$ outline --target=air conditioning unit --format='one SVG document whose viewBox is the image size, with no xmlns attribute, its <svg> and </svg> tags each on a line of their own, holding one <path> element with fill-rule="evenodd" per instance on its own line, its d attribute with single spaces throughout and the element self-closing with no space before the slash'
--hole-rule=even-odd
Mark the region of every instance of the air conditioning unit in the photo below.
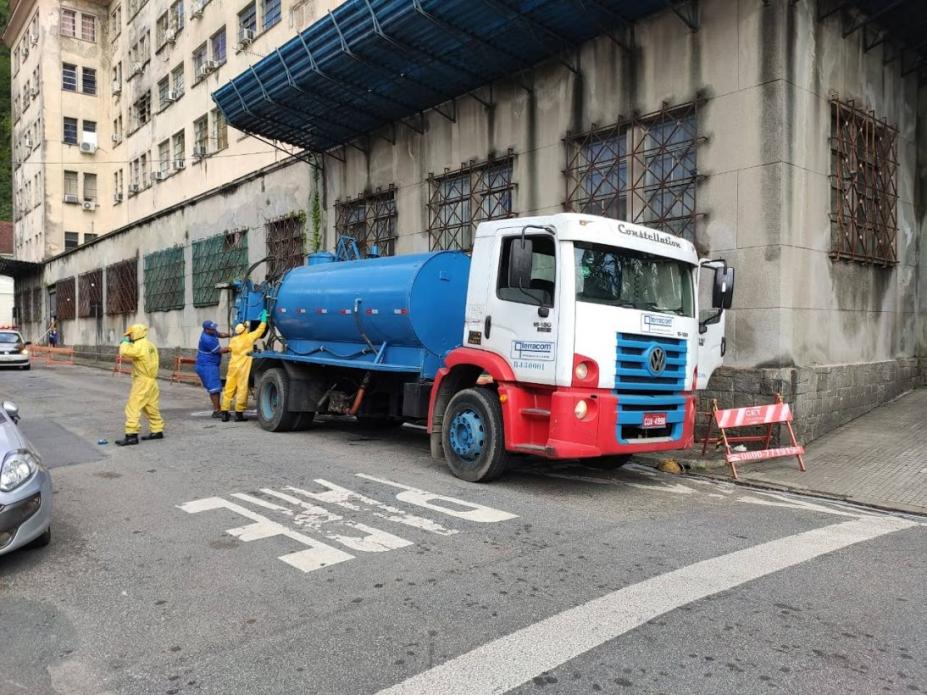
<svg viewBox="0 0 927 695">
<path fill-rule="evenodd" d="M 132 75 L 143 73 L 143 62 L 134 62 L 132 65 Z"/>
<path fill-rule="evenodd" d="M 173 168 L 176 170 L 181 170 L 185 168 L 185 160 L 181 159 L 175 159 L 173 162 Z"/>
<path fill-rule="evenodd" d="M 114 204 L 123 202 L 123 193 L 119 192 L 113 194 L 113 200 Z"/>
<path fill-rule="evenodd" d="M 198 144 L 193 146 L 193 157 L 196 159 L 200 159 L 204 158 L 207 154 L 207 150 L 205 145 Z"/>
<path fill-rule="evenodd" d="M 120 95 L 122 90 L 121 86 L 121 82 L 117 80 L 112 80 L 112 88 L 111 90 L 113 95 Z"/>
<path fill-rule="evenodd" d="M 96 201 L 85 200 L 82 205 L 84 211 L 91 211 L 95 210 L 96 206 Z"/>
<path fill-rule="evenodd" d="M 192 19 L 198 19 L 202 17 L 205 5 L 205 3 L 201 0 L 194 0 L 192 5 L 191 16 Z"/>
<path fill-rule="evenodd" d="M 218 64 L 216 61 L 209 59 L 205 59 L 200 67 L 199 73 L 199 77 L 203 78 L 213 71 L 218 68 Z"/>
<path fill-rule="evenodd" d="M 27 135 L 27 136 L 24 137 L 23 143 L 24 147 L 29 148 L 33 147 L 32 146 L 32 142 L 31 137 Z"/>
<path fill-rule="evenodd" d="M 37 31 L 30 33 L 30 38 L 32 45 L 37 45 L 39 38 L 38 32 Z"/>
<path fill-rule="evenodd" d="M 140 190 L 140 185 L 136 183 L 131 183 L 129 186 L 129 191 L 132 193 L 138 193 Z"/>
<path fill-rule="evenodd" d="M 246 27 L 240 27 L 239 30 L 238 37 L 239 47 L 245 47 L 253 43 L 255 36 L 254 30 Z"/>
<path fill-rule="evenodd" d="M 177 34 L 176 30 L 168 29 L 165 35 L 165 39 L 166 43 L 170 43 L 171 44 L 175 43 Z"/>
<path fill-rule="evenodd" d="M 122 135 L 119 133 L 113 133 L 111 136 L 112 141 L 114 144 L 118 144 L 122 142 Z"/>
<path fill-rule="evenodd" d="M 94 154 L 97 148 L 96 143 L 84 141 L 85 142 L 81 142 L 79 148 L 81 153 L 90 154 Z"/>
<path fill-rule="evenodd" d="M 79 197 L 75 194 L 70 194 L 66 193 L 64 196 L 64 202 L 67 203 L 75 204 L 79 202 Z"/>
<path fill-rule="evenodd" d="M 168 175 L 167 171 L 156 170 L 151 173 L 151 178 L 152 182 L 161 182 L 167 179 Z"/>
<path fill-rule="evenodd" d="M 28 44 L 23 43 L 21 49 L 23 59 L 24 59 L 28 56 L 29 52 L 29 48 Z"/>
<path fill-rule="evenodd" d="M 166 100 L 168 102 L 173 102 L 177 100 L 181 96 L 182 92 L 179 93 L 172 89 L 167 91 Z"/>
<path fill-rule="evenodd" d="M 39 87 L 37 84 L 31 87 L 31 93 L 32 97 L 37 97 L 39 94 Z"/>
</svg>

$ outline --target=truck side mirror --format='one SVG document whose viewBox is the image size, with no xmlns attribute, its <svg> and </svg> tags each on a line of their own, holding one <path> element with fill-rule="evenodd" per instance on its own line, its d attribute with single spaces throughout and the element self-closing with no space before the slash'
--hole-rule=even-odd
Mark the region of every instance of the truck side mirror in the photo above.
<svg viewBox="0 0 927 695">
<path fill-rule="evenodd" d="M 730 309 L 732 304 L 735 273 L 735 269 L 728 267 L 718 267 L 715 269 L 713 290 L 712 297 L 712 307 L 718 309 Z"/>
<path fill-rule="evenodd" d="M 517 238 L 512 240 L 509 250 L 508 277 L 508 287 L 526 289 L 530 287 L 533 256 L 533 241 L 525 238 Z"/>
</svg>

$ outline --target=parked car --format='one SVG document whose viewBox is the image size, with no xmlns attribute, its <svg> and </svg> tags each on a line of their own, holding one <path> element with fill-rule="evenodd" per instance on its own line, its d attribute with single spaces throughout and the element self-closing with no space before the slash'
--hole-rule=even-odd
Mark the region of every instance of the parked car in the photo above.
<svg viewBox="0 0 927 695">
<path fill-rule="evenodd" d="M 22 336 L 18 331 L 5 329 L 0 331 L 0 366 L 16 366 L 24 370 L 29 370 L 31 367 L 30 359 L 29 342 L 24 341 Z"/>
<path fill-rule="evenodd" d="M 42 464 L 39 456 L 17 425 L 19 418 L 18 406 L 9 401 L 4 401 L 0 413 L 0 556 L 25 546 L 39 547 L 47 545 L 51 538 L 52 485 L 50 473 Z"/>
</svg>

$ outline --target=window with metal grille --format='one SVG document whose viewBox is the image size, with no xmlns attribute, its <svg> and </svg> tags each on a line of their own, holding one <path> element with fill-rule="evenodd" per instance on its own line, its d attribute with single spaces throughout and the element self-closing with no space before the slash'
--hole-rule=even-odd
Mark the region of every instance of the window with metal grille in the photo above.
<svg viewBox="0 0 927 695">
<path fill-rule="evenodd" d="M 212 125 L 213 129 L 212 140 L 215 153 L 228 147 L 228 124 L 224 115 L 219 109 L 213 109 L 212 114 Z"/>
<path fill-rule="evenodd" d="M 513 169 L 514 159 L 511 155 L 503 159 L 479 163 L 472 162 L 453 172 L 447 172 L 440 176 L 429 175 L 429 199 L 428 206 L 430 243 L 431 249 L 471 249 L 473 236 L 476 226 L 483 221 L 513 217 Z"/>
<path fill-rule="evenodd" d="M 77 13 L 75 10 L 67 9 L 62 9 L 60 17 L 60 34 L 63 36 L 72 37 L 76 37 L 76 23 Z"/>
<path fill-rule="evenodd" d="M 397 235 L 397 212 L 395 198 L 395 191 L 391 185 L 389 190 L 351 200 L 337 201 L 335 205 L 336 217 L 335 229 L 338 236 L 346 235 L 355 239 L 362 254 L 366 254 L 374 244 L 378 247 L 379 255 L 392 256 L 395 252 L 395 242 Z"/>
<path fill-rule="evenodd" d="M 96 70 L 91 68 L 83 67 L 82 70 L 82 93 L 89 95 L 96 95 L 97 86 L 96 79 Z"/>
<path fill-rule="evenodd" d="M 32 321 L 37 322 L 41 322 L 43 317 L 42 288 L 35 288 L 32 290 L 31 315 Z"/>
<path fill-rule="evenodd" d="M 81 13 L 81 38 L 86 41 L 95 42 L 96 38 L 96 20 L 95 16 Z"/>
<path fill-rule="evenodd" d="M 65 117 L 63 119 L 63 143 L 75 145 L 78 143 L 78 122 L 77 118 Z"/>
<path fill-rule="evenodd" d="M 210 40 L 210 44 L 212 59 L 221 65 L 226 62 L 227 53 L 226 50 L 226 30 L 224 25 L 220 30 L 211 36 Z"/>
<path fill-rule="evenodd" d="M 75 319 L 76 313 L 76 285 L 74 276 L 58 281 L 55 285 L 55 290 L 57 315 L 60 320 L 70 320 Z"/>
<path fill-rule="evenodd" d="M 66 231 L 64 234 L 65 241 L 64 246 L 65 250 L 76 249 L 79 245 L 79 233 L 77 232 Z"/>
<path fill-rule="evenodd" d="M 32 295 L 30 290 L 24 290 L 16 293 L 16 305 L 18 308 L 18 319 L 19 323 L 32 322 Z"/>
<path fill-rule="evenodd" d="M 844 102 L 834 99 L 831 103 L 832 114 L 831 157 L 832 162 L 831 255 L 833 259 L 888 266 L 897 263 L 896 247 L 898 225 L 897 206 L 898 132 L 896 128 L 875 117 L 874 113 L 861 110 L 852 101 Z"/>
<path fill-rule="evenodd" d="M 605 128 L 596 128 L 567 140 L 568 150 L 566 210 L 594 214 L 651 226 L 691 240 L 695 237 L 698 134 L 696 104 L 693 103 L 615 124 Z"/>
<path fill-rule="evenodd" d="M 279 279 L 285 272 L 291 268 L 303 265 L 305 261 L 305 236 L 304 221 L 302 217 L 294 215 L 276 220 L 265 224 L 266 248 L 268 260 L 267 273 L 267 278 L 271 280 Z"/>
<path fill-rule="evenodd" d="M 161 251 L 156 251 L 145 256 L 145 311 L 170 311 L 184 308 L 184 259 L 182 246 L 175 246 Z"/>
<path fill-rule="evenodd" d="M 193 305 L 199 307 L 218 305 L 221 291 L 215 288 L 216 284 L 228 282 L 241 277 L 247 269 L 248 261 L 247 230 L 241 230 L 218 235 L 192 242 L 193 262 Z"/>
<path fill-rule="evenodd" d="M 253 34 L 256 33 L 257 28 L 256 7 L 254 2 L 250 2 L 245 8 L 238 13 L 239 23 L 239 28 L 249 31 Z"/>
<path fill-rule="evenodd" d="M 77 91 L 77 66 L 73 64 L 63 63 L 62 66 L 62 89 L 66 91 Z"/>
<path fill-rule="evenodd" d="M 108 315 L 113 315 L 133 313 L 137 311 L 138 301 L 137 258 L 132 258 L 106 267 L 106 311 Z"/>
<path fill-rule="evenodd" d="M 279 22 L 281 18 L 281 0 L 262 0 L 262 16 L 263 18 L 262 25 L 265 30 L 273 26 Z"/>
<path fill-rule="evenodd" d="M 83 318 L 103 316 L 103 272 L 102 268 L 79 275 L 78 282 L 79 297 L 78 308 L 78 316 Z"/>
</svg>

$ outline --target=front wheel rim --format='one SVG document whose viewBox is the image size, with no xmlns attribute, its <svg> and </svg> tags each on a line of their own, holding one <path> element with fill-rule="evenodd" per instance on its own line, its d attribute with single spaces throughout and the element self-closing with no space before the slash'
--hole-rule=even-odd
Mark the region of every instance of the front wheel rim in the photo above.
<svg viewBox="0 0 927 695">
<path fill-rule="evenodd" d="M 465 462 L 472 463 L 478 459 L 484 448 L 486 437 L 483 420 L 475 410 L 468 408 L 455 414 L 449 423 L 449 443 L 454 454 Z"/>
<path fill-rule="evenodd" d="M 272 420 L 279 403 L 278 391 L 276 385 L 271 382 L 267 382 L 262 390 L 261 399 L 261 413 L 265 420 L 269 421 Z"/>
</svg>

